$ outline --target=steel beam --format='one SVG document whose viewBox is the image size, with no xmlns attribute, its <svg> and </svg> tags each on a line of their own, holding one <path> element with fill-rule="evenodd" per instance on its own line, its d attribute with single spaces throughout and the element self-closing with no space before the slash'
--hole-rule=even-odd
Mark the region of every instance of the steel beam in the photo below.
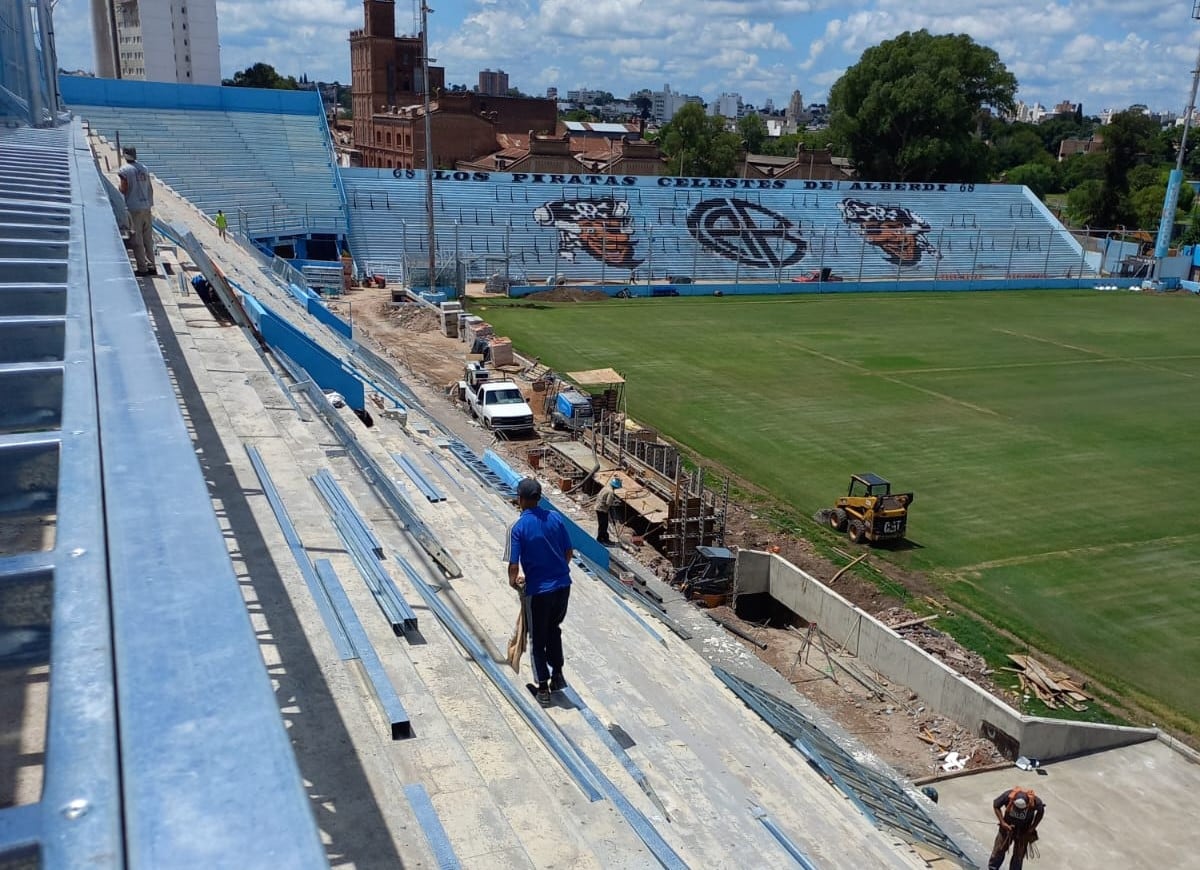
<svg viewBox="0 0 1200 870">
<path fill-rule="evenodd" d="M 354 658 L 355 654 L 342 623 L 338 617 L 304 547 L 257 448 L 246 444 L 245 449 L 285 539 L 342 660 Z"/>
<path fill-rule="evenodd" d="M 458 870 L 461 865 L 455 854 L 449 839 L 424 786 L 417 782 L 404 787 L 405 794 L 414 813 L 440 870 Z"/>
<path fill-rule="evenodd" d="M 539 736 L 552 754 L 556 757 L 590 801 L 600 801 L 603 796 L 594 777 L 587 769 L 577 750 L 566 742 L 561 732 L 552 727 L 543 711 L 537 707 L 527 691 L 516 688 L 487 653 L 480 641 L 437 595 L 437 589 L 426 582 L 406 560 L 397 554 L 396 558 L 427 605 L 441 623 L 475 661 L 488 677 Z"/>
<path fill-rule="evenodd" d="M 347 596 L 329 560 L 316 560 L 315 568 L 338 616 L 372 686 L 376 700 L 385 719 L 388 723 L 392 740 L 401 739 L 412 735 L 410 719 L 397 693 Z"/>
</svg>

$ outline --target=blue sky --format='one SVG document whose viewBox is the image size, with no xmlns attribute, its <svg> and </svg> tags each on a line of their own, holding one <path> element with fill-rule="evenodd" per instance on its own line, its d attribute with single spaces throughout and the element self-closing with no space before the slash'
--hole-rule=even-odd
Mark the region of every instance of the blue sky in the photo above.
<svg viewBox="0 0 1200 870">
<path fill-rule="evenodd" d="M 711 100 L 724 91 L 740 93 L 747 102 L 784 104 L 794 88 L 801 91 L 806 102 L 823 101 L 833 81 L 869 47 L 906 30 L 926 28 L 935 33 L 964 32 L 996 50 L 1020 83 L 1019 99 L 1051 105 L 1063 99 L 1082 101 L 1088 114 L 1141 102 L 1157 109 L 1183 110 L 1200 41 L 1200 22 L 1191 20 L 1192 0 L 1091 0 L 1087 2 L 1060 0 L 431 0 L 432 53 L 447 70 L 448 82 L 474 84 L 480 68 L 506 69 L 513 85 L 534 94 L 556 85 L 561 92 L 583 86 L 607 89 L 621 97 L 642 86 L 657 90 L 664 85 Z M 348 30 L 362 25 L 362 4 L 353 0 L 217 0 L 224 75 L 262 60 L 284 73 L 349 83 Z M 68 69 L 93 67 L 86 0 L 59 0 L 56 17 L 60 64 Z M 398 0 L 397 25 L 402 32 L 413 31 L 412 0 Z"/>
</svg>

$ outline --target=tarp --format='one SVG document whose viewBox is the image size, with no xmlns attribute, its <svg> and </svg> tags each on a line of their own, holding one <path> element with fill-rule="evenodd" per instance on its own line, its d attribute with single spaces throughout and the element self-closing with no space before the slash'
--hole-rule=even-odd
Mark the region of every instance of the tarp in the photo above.
<svg viewBox="0 0 1200 870">
<path fill-rule="evenodd" d="M 602 385 L 621 384 L 625 383 L 623 377 L 612 368 L 599 369 L 566 373 L 567 377 L 581 385 Z"/>
</svg>

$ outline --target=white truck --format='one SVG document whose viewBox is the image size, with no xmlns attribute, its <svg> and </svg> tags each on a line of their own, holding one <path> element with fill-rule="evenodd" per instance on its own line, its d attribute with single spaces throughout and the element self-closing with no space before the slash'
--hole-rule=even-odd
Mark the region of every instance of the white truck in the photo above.
<svg viewBox="0 0 1200 870">
<path fill-rule="evenodd" d="M 480 364 L 474 362 L 467 365 L 466 380 L 459 383 L 460 394 L 465 400 L 469 413 L 478 420 L 485 429 L 506 433 L 531 432 L 534 427 L 534 414 L 516 383 L 506 380 L 492 380 L 492 374 Z"/>
</svg>

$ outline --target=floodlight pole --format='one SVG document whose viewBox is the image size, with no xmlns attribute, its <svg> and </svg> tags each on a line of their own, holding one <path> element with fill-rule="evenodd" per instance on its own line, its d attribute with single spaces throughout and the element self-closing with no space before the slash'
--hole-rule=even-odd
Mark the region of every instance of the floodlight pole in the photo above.
<svg viewBox="0 0 1200 870">
<path fill-rule="evenodd" d="M 434 167 L 433 163 L 430 89 L 430 62 L 428 46 L 428 15 L 431 11 L 426 1 L 422 0 L 420 7 L 421 25 L 423 92 L 426 184 L 425 201 L 427 224 L 428 258 L 428 289 L 431 294 L 436 291 L 436 252 L 433 183 Z"/>
<path fill-rule="evenodd" d="M 1180 189 L 1183 183 L 1187 141 L 1195 107 L 1198 88 L 1200 84 L 1200 55 L 1198 55 L 1194 70 L 1189 102 L 1185 114 L 1182 135 L 1175 169 L 1170 174 L 1155 247 L 1154 279 L 1160 279 L 1165 258 L 1168 253 L 1173 230 Z M 1200 0 L 1193 0 L 1192 20 L 1200 20 Z"/>
</svg>

